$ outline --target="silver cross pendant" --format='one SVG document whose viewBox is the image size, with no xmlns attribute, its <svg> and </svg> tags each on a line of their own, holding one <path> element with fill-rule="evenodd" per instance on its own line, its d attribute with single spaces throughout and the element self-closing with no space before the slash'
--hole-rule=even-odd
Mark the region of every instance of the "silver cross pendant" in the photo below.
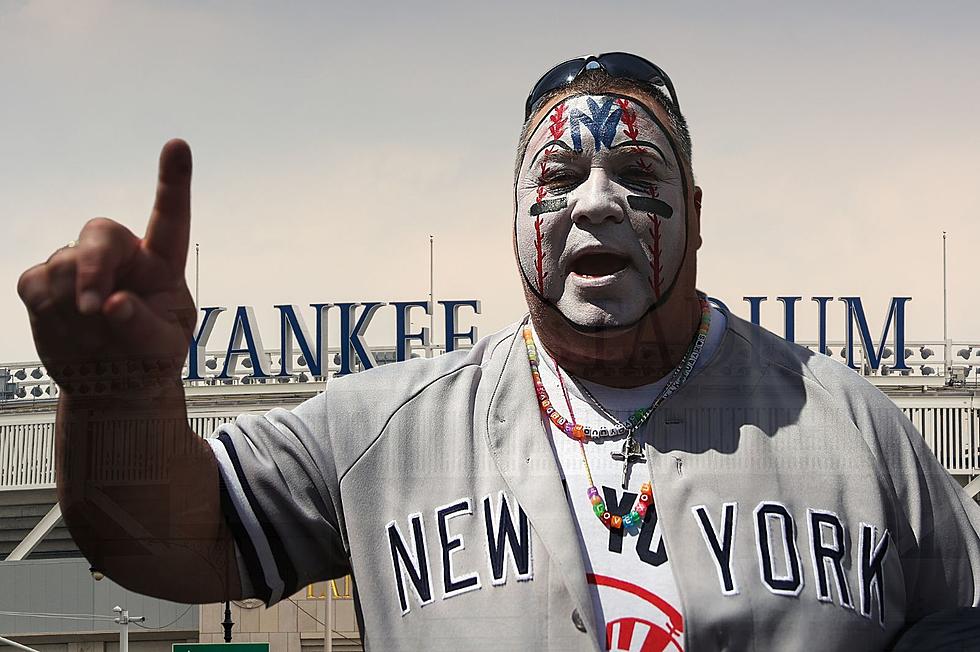
<svg viewBox="0 0 980 652">
<path fill-rule="evenodd" d="M 615 452 L 611 454 L 612 459 L 616 461 L 621 461 L 624 463 L 623 472 L 623 481 L 622 486 L 625 491 L 628 487 L 629 464 L 637 462 L 645 464 L 646 460 L 639 442 L 630 434 L 624 442 L 621 452 Z"/>
</svg>

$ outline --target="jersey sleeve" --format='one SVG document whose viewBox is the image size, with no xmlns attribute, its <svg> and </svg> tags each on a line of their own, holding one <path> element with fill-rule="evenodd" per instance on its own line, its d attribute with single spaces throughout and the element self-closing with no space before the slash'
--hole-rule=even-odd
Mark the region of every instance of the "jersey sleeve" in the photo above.
<svg viewBox="0 0 980 652">
<path fill-rule="evenodd" d="M 921 435 L 901 409 L 877 389 L 869 388 L 871 394 L 856 415 L 859 428 L 873 430 L 879 458 L 884 461 L 900 507 L 916 540 L 914 549 L 901 551 L 904 557 L 903 566 L 914 569 L 907 590 L 909 620 L 914 621 L 932 612 L 966 606 L 980 607 L 980 507 L 949 474 L 929 448 Z"/>
<path fill-rule="evenodd" d="M 915 459 L 906 462 L 908 481 L 902 489 L 906 494 L 919 544 L 919 577 L 910 607 L 923 615 L 935 611 L 938 605 L 943 604 L 948 608 L 980 605 L 980 507 L 941 465 L 936 456 L 928 447 L 919 432 L 903 413 L 896 409 Z"/>
<path fill-rule="evenodd" d="M 262 415 L 242 414 L 230 423 L 222 424 L 208 441 L 219 465 L 222 512 L 233 534 L 244 596 L 260 598 L 269 606 L 291 595 L 313 582 L 342 576 L 349 572 L 349 559 L 341 536 L 339 490 L 326 424 L 325 398 L 322 394 L 306 401 L 292 411 L 276 408 Z"/>
</svg>

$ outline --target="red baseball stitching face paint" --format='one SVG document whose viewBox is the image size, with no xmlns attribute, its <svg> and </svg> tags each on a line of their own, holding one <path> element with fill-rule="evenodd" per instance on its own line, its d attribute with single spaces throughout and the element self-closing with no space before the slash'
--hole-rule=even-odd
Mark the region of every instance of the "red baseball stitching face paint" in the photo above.
<svg viewBox="0 0 980 652">
<path fill-rule="evenodd" d="M 658 118 L 636 99 L 611 94 L 598 96 L 583 95 L 566 98 L 552 107 L 532 132 L 517 178 L 515 227 L 520 268 L 530 287 L 574 324 L 587 329 L 628 325 L 667 300 L 682 265 L 687 245 L 686 185 L 676 150 Z"/>
</svg>

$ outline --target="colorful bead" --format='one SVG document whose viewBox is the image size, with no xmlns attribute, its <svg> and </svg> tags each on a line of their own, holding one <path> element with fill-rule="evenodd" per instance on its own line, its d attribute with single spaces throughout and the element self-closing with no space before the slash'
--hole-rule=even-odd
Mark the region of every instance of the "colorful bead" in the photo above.
<svg viewBox="0 0 980 652">
<path fill-rule="evenodd" d="M 584 443 L 590 438 L 601 439 L 611 435 L 627 435 L 644 423 L 665 398 L 682 384 L 693 367 L 704 345 L 704 341 L 710 327 L 710 306 L 705 297 L 701 295 L 701 319 L 697 335 L 681 363 L 675 370 L 665 388 L 651 406 L 637 410 L 627 419 L 629 426 L 619 423 L 613 428 L 602 427 L 597 429 L 588 428 L 563 417 L 556 409 L 550 400 L 539 371 L 539 356 L 530 327 L 524 327 L 522 334 L 526 346 L 528 360 L 535 392 L 542 410 L 556 428 L 582 444 L 583 460 L 588 473 L 589 467 L 585 452 Z M 645 517 L 652 503 L 652 483 L 644 482 L 632 510 L 623 517 L 614 515 L 607 511 L 596 487 L 589 487 L 588 494 L 594 511 L 603 524 L 611 529 L 638 526 Z M 559 381 L 564 385 L 559 371 Z"/>
</svg>

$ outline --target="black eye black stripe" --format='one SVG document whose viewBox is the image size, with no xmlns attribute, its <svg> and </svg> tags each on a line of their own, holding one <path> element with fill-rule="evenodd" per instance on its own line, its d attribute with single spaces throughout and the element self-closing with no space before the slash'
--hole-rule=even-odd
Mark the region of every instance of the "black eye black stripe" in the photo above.
<svg viewBox="0 0 980 652">
<path fill-rule="evenodd" d="M 645 196 L 629 195 L 626 200 L 632 209 L 655 214 L 668 220 L 672 216 L 673 210 L 671 206 L 661 200 L 651 197 Z"/>
<path fill-rule="evenodd" d="M 531 206 L 529 212 L 531 216 L 537 216 L 544 213 L 555 212 L 566 208 L 567 204 L 567 197 L 558 197 L 560 198 L 548 199 L 536 203 Z"/>
</svg>

